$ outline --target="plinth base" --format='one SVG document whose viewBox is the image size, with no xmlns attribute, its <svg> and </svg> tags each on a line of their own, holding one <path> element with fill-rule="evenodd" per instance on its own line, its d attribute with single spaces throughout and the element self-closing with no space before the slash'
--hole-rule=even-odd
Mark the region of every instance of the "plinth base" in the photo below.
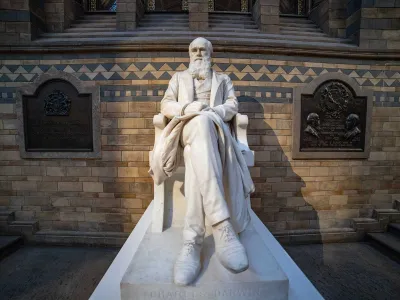
<svg viewBox="0 0 400 300">
<path fill-rule="evenodd" d="M 121 282 L 121 299 L 126 300 L 136 299 L 145 300 L 149 299 L 200 300 L 210 300 L 214 299 L 227 300 L 263 300 L 267 299 L 276 300 L 288 300 L 289 280 L 251 223 L 248 228 L 240 234 L 240 239 L 246 249 L 249 260 L 249 269 L 239 274 L 234 274 L 225 269 L 218 260 L 215 254 L 213 237 L 208 233 L 205 239 L 202 252 L 202 270 L 198 278 L 192 285 L 185 287 L 176 286 L 173 282 L 173 269 L 176 258 L 182 246 L 182 228 L 170 228 L 161 233 L 153 233 L 148 229 L 125 273 Z"/>
</svg>

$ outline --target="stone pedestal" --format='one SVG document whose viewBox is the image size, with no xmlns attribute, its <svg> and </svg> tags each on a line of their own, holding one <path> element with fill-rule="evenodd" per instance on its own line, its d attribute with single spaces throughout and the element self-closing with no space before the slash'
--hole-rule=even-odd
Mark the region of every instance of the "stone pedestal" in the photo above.
<svg viewBox="0 0 400 300">
<path fill-rule="evenodd" d="M 375 1 L 360 1 L 351 6 L 348 6 L 348 14 L 346 22 L 346 35 L 361 47 L 365 49 L 384 50 L 400 50 L 400 0 L 395 0 L 390 1 L 382 0 L 377 0 Z"/>
<path fill-rule="evenodd" d="M 279 33 L 280 29 L 279 24 L 280 24 L 279 17 L 279 8 L 280 0 L 257 0 L 253 6 L 252 13 L 254 21 L 257 23 L 261 32 L 270 33 Z"/>
<path fill-rule="evenodd" d="M 309 18 L 321 28 L 324 32 L 333 37 L 346 38 L 346 20 L 348 13 L 347 6 L 350 5 L 347 0 L 323 0 L 318 3 L 310 12 Z"/>
<path fill-rule="evenodd" d="M 83 14 L 84 8 L 78 3 L 73 0 L 44 0 L 44 10 L 46 22 L 46 28 L 48 32 L 62 32 L 66 29 L 70 27 L 71 23 L 79 16 Z"/>
<path fill-rule="evenodd" d="M 118 1 L 116 17 L 117 23 L 117 30 L 122 31 L 130 31 L 135 29 L 137 24 L 137 2 L 141 2 L 142 1 L 130 0 L 120 0 Z"/>
<path fill-rule="evenodd" d="M 199 31 L 208 30 L 208 4 L 207 0 L 188 0 L 189 22 L 189 26 L 190 30 Z"/>
<path fill-rule="evenodd" d="M 143 269 L 137 269 L 138 273 L 135 275 L 132 274 L 131 263 L 139 261 L 137 254 L 140 248 L 141 253 L 140 257 L 145 258 L 150 256 L 150 252 L 157 253 L 171 252 L 175 253 L 177 250 L 169 250 L 169 244 L 162 244 L 162 248 L 158 248 L 158 252 L 150 247 L 150 241 L 145 241 L 145 236 L 148 240 L 151 231 L 152 223 L 152 216 L 154 208 L 154 200 L 149 206 L 123 246 L 96 288 L 89 300 L 97 300 L 124 299 L 121 294 L 122 290 L 131 288 L 133 279 L 144 282 L 148 279 L 149 270 Z M 269 268 L 272 273 L 276 269 L 274 266 L 278 265 L 288 279 L 288 300 L 296 300 L 300 299 L 315 300 L 321 300 L 323 299 L 319 293 L 282 247 L 251 209 L 250 211 L 250 217 L 258 239 L 251 249 L 248 249 L 250 259 L 250 269 L 241 274 L 234 275 L 217 265 L 214 270 L 221 270 L 220 274 L 227 274 L 226 278 L 222 276 L 219 281 L 214 283 L 222 284 L 226 283 L 227 276 L 245 276 L 255 278 L 254 283 L 257 279 L 255 272 L 260 267 Z M 155 274 L 159 271 L 160 275 L 154 278 L 165 278 L 167 275 L 172 281 L 172 270 L 154 269 L 164 264 L 156 254 L 152 259 L 158 260 L 154 263 L 150 260 L 145 261 L 152 267 L 152 273 Z M 171 229 L 171 235 L 175 236 L 176 240 L 180 242 L 181 230 Z M 162 233 L 151 233 L 154 236 L 160 239 L 168 236 L 169 230 Z M 170 295 L 161 295 L 157 298 L 153 297 L 153 299 L 181 299 Z M 208 269 L 211 270 L 209 265 L 216 265 L 209 259 L 207 264 L 204 264 L 203 273 Z M 244 245 L 248 248 L 248 243 L 243 233 L 241 238 Z M 169 260 L 164 263 L 172 265 L 172 257 L 169 253 Z M 202 273 L 203 279 L 199 278 L 198 283 L 205 282 L 206 277 Z M 281 275 L 276 278 L 275 283 L 284 278 Z M 244 294 L 243 299 L 249 300 L 254 298 L 248 297 Z M 206 243 L 212 243 L 211 239 L 207 238 Z M 124 298 L 129 291 L 127 289 L 124 293 Z M 167 285 L 172 288 L 171 281 Z M 146 267 L 142 264 L 137 267 Z M 237 280 L 234 287 L 238 286 Z M 135 295 L 134 299 L 140 299 Z M 147 284 L 144 288 L 149 288 Z M 213 251 L 211 247 L 209 251 Z M 239 279 L 244 277 L 236 277 Z"/>
<path fill-rule="evenodd" d="M 198 278 L 191 286 L 179 287 L 173 283 L 173 269 L 175 260 L 182 245 L 182 228 L 170 228 L 161 233 L 152 233 L 149 229 L 146 233 L 121 282 L 121 299 L 125 300 L 132 299 L 194 299 L 202 299 L 207 300 L 218 299 L 225 300 L 270 299 L 288 300 L 289 280 L 251 223 L 248 228 L 240 234 L 241 241 L 245 247 L 249 258 L 249 269 L 239 274 L 234 274 L 225 269 L 220 263 L 215 254 L 213 236 L 207 232 L 202 252 L 202 262 L 203 268 Z"/>
</svg>

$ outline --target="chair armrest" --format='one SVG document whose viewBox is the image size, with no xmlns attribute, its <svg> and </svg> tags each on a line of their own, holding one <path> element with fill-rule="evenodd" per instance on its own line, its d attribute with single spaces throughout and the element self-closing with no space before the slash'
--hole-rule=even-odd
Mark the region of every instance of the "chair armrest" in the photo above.
<svg viewBox="0 0 400 300">
<path fill-rule="evenodd" d="M 163 115 L 160 113 L 156 115 L 154 115 L 153 120 L 153 124 L 155 128 L 155 143 L 156 143 L 163 129 L 166 127 L 167 123 L 167 118 Z"/>
<path fill-rule="evenodd" d="M 247 166 L 254 166 L 254 152 L 250 150 L 249 146 L 248 145 L 247 134 L 248 120 L 248 116 L 237 113 L 233 120 L 233 124 L 236 137 L 237 140 L 242 153 L 245 159 Z"/>
<path fill-rule="evenodd" d="M 234 118 L 233 120 L 234 124 L 234 128 L 236 137 L 239 144 L 245 148 L 249 148 L 247 138 L 248 117 L 247 115 L 243 115 L 239 113 L 237 113 Z"/>
</svg>

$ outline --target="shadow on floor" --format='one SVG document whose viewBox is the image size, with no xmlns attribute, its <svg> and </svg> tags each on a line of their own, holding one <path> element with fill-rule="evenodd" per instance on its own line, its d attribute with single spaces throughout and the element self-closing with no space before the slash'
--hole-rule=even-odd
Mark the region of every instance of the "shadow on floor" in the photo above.
<svg viewBox="0 0 400 300">
<path fill-rule="evenodd" d="M 392 260 L 371 246 L 367 243 L 339 243 L 335 244 L 323 244 L 292 246 L 286 246 L 285 249 L 326 300 L 353 300 L 400 299 L 400 264 Z"/>
<path fill-rule="evenodd" d="M 114 248 L 65 247 L 26 246 L 21 248 L 11 255 L 0 261 L 0 299 L 5 300 L 67 300 L 88 299 L 120 249 Z"/>
</svg>

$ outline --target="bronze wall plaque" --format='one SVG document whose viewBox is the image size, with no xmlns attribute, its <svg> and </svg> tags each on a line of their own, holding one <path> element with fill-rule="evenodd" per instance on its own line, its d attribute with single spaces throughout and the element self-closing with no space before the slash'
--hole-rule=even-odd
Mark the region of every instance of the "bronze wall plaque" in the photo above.
<svg viewBox="0 0 400 300">
<path fill-rule="evenodd" d="M 341 81 L 333 80 L 325 82 L 317 88 L 314 94 L 310 95 L 305 94 L 301 95 L 301 121 L 300 144 L 300 151 L 356 151 L 360 152 L 364 151 L 367 101 L 367 97 L 358 97 L 351 88 Z"/>
<path fill-rule="evenodd" d="M 294 159 L 329 159 L 352 158 L 368 158 L 370 149 L 370 131 L 372 115 L 372 90 L 362 90 L 356 81 L 343 73 L 332 72 L 321 75 L 305 86 L 294 89 L 293 116 L 293 145 L 292 154 Z"/>
<path fill-rule="evenodd" d="M 90 94 L 80 94 L 72 84 L 67 81 L 60 79 L 55 79 L 48 81 L 39 87 L 36 94 L 32 96 L 23 96 L 23 106 L 25 141 L 25 148 L 27 152 L 73 152 L 77 151 L 82 152 L 89 152 L 93 151 L 92 117 L 92 102 Z"/>
</svg>

